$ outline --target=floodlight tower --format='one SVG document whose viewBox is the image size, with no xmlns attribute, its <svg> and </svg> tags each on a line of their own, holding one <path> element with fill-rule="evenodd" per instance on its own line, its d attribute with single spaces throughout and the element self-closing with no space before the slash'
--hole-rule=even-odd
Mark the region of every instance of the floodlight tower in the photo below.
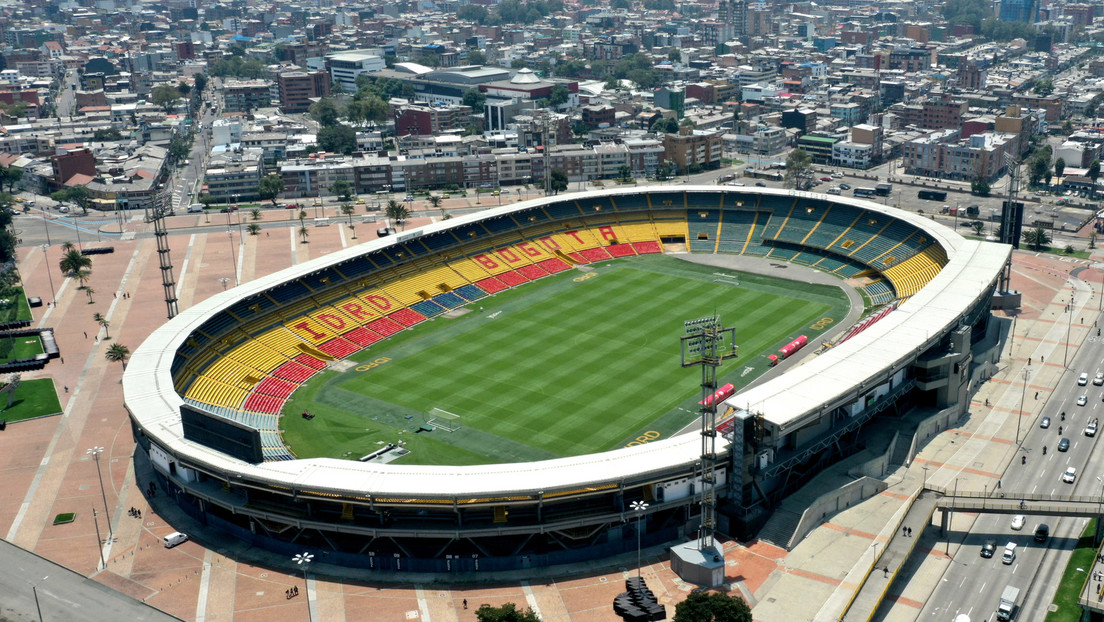
<svg viewBox="0 0 1104 622">
<path fill-rule="evenodd" d="M 717 370 L 725 359 L 737 356 L 738 349 L 735 343 L 734 328 L 724 328 L 719 315 L 684 322 L 685 335 L 681 337 L 682 367 L 700 366 L 701 370 L 701 457 L 698 473 L 700 488 L 698 499 L 701 510 L 701 526 L 699 530 L 698 549 L 702 551 L 713 548 L 716 523 L 716 473 L 717 459 L 716 452 L 717 398 Z"/>
</svg>

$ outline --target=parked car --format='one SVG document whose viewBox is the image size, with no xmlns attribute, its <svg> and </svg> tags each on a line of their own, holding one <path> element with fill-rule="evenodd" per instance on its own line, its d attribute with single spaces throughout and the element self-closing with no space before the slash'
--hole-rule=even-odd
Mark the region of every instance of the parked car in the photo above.
<svg viewBox="0 0 1104 622">
<path fill-rule="evenodd" d="M 846 183 L 842 183 L 838 186 L 843 190 L 849 190 L 853 187 L 852 186 Z"/>
<path fill-rule="evenodd" d="M 829 176 L 824 176 L 819 178 L 821 180 L 819 181 L 827 182 L 831 182 L 833 178 Z"/>
<path fill-rule="evenodd" d="M 764 182 L 760 181 L 759 181 L 755 183 L 755 186 L 760 187 L 765 187 L 766 185 Z"/>
</svg>

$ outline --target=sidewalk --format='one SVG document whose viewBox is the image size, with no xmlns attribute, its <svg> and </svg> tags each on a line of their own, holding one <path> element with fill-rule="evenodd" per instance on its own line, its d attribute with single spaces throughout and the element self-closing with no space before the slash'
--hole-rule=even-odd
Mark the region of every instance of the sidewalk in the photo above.
<svg viewBox="0 0 1104 622">
<path fill-rule="evenodd" d="M 843 618 L 844 622 L 866 621 L 870 619 L 878 608 L 897 576 L 905 566 L 930 520 L 940 495 L 932 491 L 924 491 L 912 504 L 901 523 L 902 529 L 897 529 L 870 571 Z"/>
</svg>

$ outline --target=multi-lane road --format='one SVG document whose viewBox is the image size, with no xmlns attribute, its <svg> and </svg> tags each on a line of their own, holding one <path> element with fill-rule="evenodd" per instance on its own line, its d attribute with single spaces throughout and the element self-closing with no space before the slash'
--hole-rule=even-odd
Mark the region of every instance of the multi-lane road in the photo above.
<svg viewBox="0 0 1104 622">
<path fill-rule="evenodd" d="M 1000 595 L 1007 584 L 1021 589 L 1021 606 L 1015 620 L 1040 620 L 1044 618 L 1077 540 L 1088 519 L 1050 517 L 1030 514 L 1032 503 L 1027 503 L 1026 523 L 1021 530 L 1013 530 L 1008 515 L 980 514 L 967 533 L 950 531 L 952 541 L 962 543 L 936 589 L 926 603 L 918 620 L 952 620 L 959 614 L 967 614 L 973 621 L 994 619 Z M 1086 436 L 1085 427 L 1091 420 L 1104 418 L 1104 387 L 1093 384 L 1095 373 L 1104 372 L 1104 339 L 1094 336 L 1088 338 L 1073 357 L 1038 417 L 1023 429 L 1015 458 L 1001 478 L 1001 493 L 1013 497 L 1018 493 L 1041 495 L 1100 495 L 1104 489 L 1104 455 L 1094 450 L 1100 436 Z M 1097 309 L 1081 307 L 1089 297 L 1085 284 L 1075 281 L 1081 286 L 1073 320 L 1095 321 L 1098 317 Z M 1001 553 L 1008 542 L 1017 543 L 1016 561 L 1009 565 L 1001 564 Z M 1045 543 L 1034 542 L 1035 527 L 1041 523 L 1049 524 L 1051 536 Z M 997 545 L 996 554 L 990 560 L 980 557 L 980 548 L 990 539 Z M 1046 356 L 1052 364 L 1061 362 L 1062 349 L 1057 347 Z M 1062 481 L 1062 476 L 1070 466 L 1077 470 L 1073 484 Z M 1058 444 L 1064 438 L 1070 441 L 1068 452 L 1058 451 Z M 1088 382 L 1082 387 L 1078 383 L 1081 373 L 1088 373 Z M 1042 417 L 1050 417 L 1050 428 L 1041 428 Z M 1034 400 L 1034 389 L 1027 389 L 1026 400 Z M 1086 397 L 1084 406 L 1077 404 L 1082 396 Z M 1070 320 L 1067 312 L 1058 321 Z"/>
</svg>

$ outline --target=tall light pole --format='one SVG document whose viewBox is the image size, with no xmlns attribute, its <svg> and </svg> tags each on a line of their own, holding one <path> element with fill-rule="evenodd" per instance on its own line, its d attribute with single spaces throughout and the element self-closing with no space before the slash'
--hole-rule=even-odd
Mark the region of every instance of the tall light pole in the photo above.
<svg viewBox="0 0 1104 622">
<path fill-rule="evenodd" d="M 48 579 L 48 574 L 32 585 L 32 591 L 34 598 L 39 622 L 43 622 L 43 618 L 37 593 L 37 585 L 44 581 Z"/>
<path fill-rule="evenodd" d="M 307 572 L 309 564 L 315 555 L 305 552 L 300 554 L 296 554 L 293 558 L 296 564 L 302 567 L 304 574 L 304 589 L 307 602 L 308 622 L 312 621 L 311 620 L 309 593 L 309 589 L 307 585 Z"/>
<path fill-rule="evenodd" d="M 649 507 L 647 503 L 642 500 L 639 500 L 631 502 L 630 507 L 638 516 L 637 532 L 638 550 L 638 578 L 641 577 L 641 533 L 643 526 L 643 518 L 645 510 Z"/>
<path fill-rule="evenodd" d="M 113 535 L 110 519 L 111 512 L 108 507 L 105 490 L 102 477 L 102 472 L 100 468 L 99 455 L 103 452 L 105 448 L 101 446 L 99 446 L 88 449 L 86 453 L 94 458 L 96 465 L 103 500 L 105 509 L 105 518 L 108 522 L 109 532 L 109 540 Z"/>
<path fill-rule="evenodd" d="M 1069 306 L 1069 315 L 1067 327 L 1067 337 L 1064 348 L 1063 362 L 1063 366 L 1067 365 L 1068 350 L 1072 325 L 1072 317 L 1074 313 L 1074 306 L 1075 296 L 1071 291 L 1071 298 Z"/>
<path fill-rule="evenodd" d="M 97 540 L 97 547 L 101 563 L 100 567 L 106 569 L 106 563 L 103 556 L 103 543 L 98 526 L 98 511 L 93 507 L 93 512 L 94 522 Z"/>
<path fill-rule="evenodd" d="M 1016 444 L 1019 444 L 1020 424 L 1020 420 L 1022 417 L 1024 400 L 1025 398 L 1027 382 L 1031 371 L 1024 367 L 1021 374 L 1023 379 L 1020 408 L 1016 420 L 1017 424 L 1016 429 Z"/>
<path fill-rule="evenodd" d="M 948 521 L 948 532 L 946 535 L 946 546 L 945 553 L 949 556 L 950 531 L 953 527 L 953 518 L 954 510 L 957 494 L 957 486 L 959 478 L 955 478 L 954 495 L 952 496 L 952 500 L 950 517 Z"/>
<path fill-rule="evenodd" d="M 56 295 L 53 282 L 52 281 L 52 273 L 47 254 L 48 244 L 42 244 L 41 247 L 43 251 L 46 264 L 46 268 L 51 290 L 51 299 L 52 303 L 56 308 Z"/>
</svg>

